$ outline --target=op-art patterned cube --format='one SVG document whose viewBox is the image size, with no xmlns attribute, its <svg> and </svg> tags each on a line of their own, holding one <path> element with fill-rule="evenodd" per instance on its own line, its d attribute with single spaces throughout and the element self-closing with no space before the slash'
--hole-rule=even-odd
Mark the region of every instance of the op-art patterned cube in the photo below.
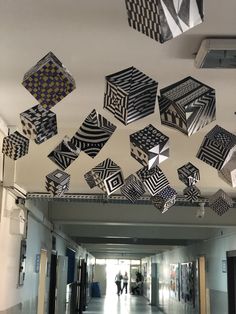
<svg viewBox="0 0 236 314">
<path fill-rule="evenodd" d="M 220 216 L 221 216 L 226 212 L 230 209 L 229 208 L 233 206 L 233 200 L 221 189 L 209 198 L 209 207 L 214 211 Z"/>
<path fill-rule="evenodd" d="M 128 68 L 110 75 L 106 76 L 106 89 L 104 99 L 104 108 L 108 109 L 121 122 L 126 125 L 137 120 L 154 113 L 158 83 L 134 67 L 130 67 Z"/>
<path fill-rule="evenodd" d="M 92 177 L 97 186 L 103 191 L 109 195 L 113 193 L 118 189 L 123 186 L 124 182 L 124 180 L 122 172 L 120 167 L 114 162 L 109 158 L 108 158 L 102 162 L 92 169 L 89 173 Z"/>
<path fill-rule="evenodd" d="M 152 196 L 154 196 L 159 193 L 164 189 L 169 186 L 169 183 L 165 175 L 162 171 L 158 166 L 156 166 L 149 170 L 148 167 L 144 167 L 137 171 L 137 175 Z"/>
<path fill-rule="evenodd" d="M 161 122 L 165 125 L 175 128 L 180 131 L 189 136 L 197 132 L 211 122 L 215 120 L 215 90 L 212 88 L 204 84 L 189 76 L 178 82 L 160 90 L 159 105 Z"/>
<path fill-rule="evenodd" d="M 46 176 L 46 186 L 45 186 L 47 191 L 54 196 L 61 196 L 66 192 L 69 190 L 70 176 L 69 174 L 58 169 L 56 169 L 56 170 L 50 173 Z"/>
<path fill-rule="evenodd" d="M 221 127 L 216 125 L 210 132 L 206 134 L 197 154 L 197 158 L 198 158 L 218 170 L 222 169 L 230 159 L 233 154 L 236 150 L 236 136 Z"/>
<path fill-rule="evenodd" d="M 139 131 L 130 135 L 130 139 L 131 155 L 133 157 L 144 166 L 146 166 L 150 169 L 158 165 L 169 157 L 169 138 L 154 127 L 151 124 Z"/>
<path fill-rule="evenodd" d="M 200 190 L 194 185 L 190 186 L 188 186 L 184 189 L 183 193 L 187 201 L 193 202 L 198 200 L 201 194 Z"/>
<path fill-rule="evenodd" d="M 48 158 L 52 160 L 55 163 L 62 169 L 64 170 L 78 157 L 80 153 L 80 149 L 74 146 L 69 138 L 69 137 L 66 136 L 60 143 L 48 156 Z"/>
<path fill-rule="evenodd" d="M 135 203 L 145 192 L 144 186 L 142 182 L 136 178 L 132 173 L 130 176 L 125 179 L 125 181 L 124 185 L 120 188 L 122 194 L 129 200 L 133 203 Z"/>
<path fill-rule="evenodd" d="M 162 43 L 167 41 L 177 36 L 199 24 L 203 22 L 203 0 L 178 0 L 180 1 L 172 0 L 126 0 L 126 4 L 128 15 L 129 26 L 153 39 Z"/>
<path fill-rule="evenodd" d="M 87 183 L 91 189 L 95 187 L 97 184 L 94 178 L 92 171 L 88 171 L 90 172 L 85 173 L 84 178 Z"/>
<path fill-rule="evenodd" d="M 56 114 L 53 112 L 49 110 L 44 109 L 41 105 L 37 105 L 21 113 L 20 116 L 23 132 L 27 138 L 34 140 L 35 140 L 35 143 L 40 144 L 57 134 L 57 123 Z"/>
<path fill-rule="evenodd" d="M 116 126 L 110 122 L 105 118 L 101 115 L 97 113 L 95 108 L 86 118 L 79 129 L 72 138 L 71 141 L 74 145 L 87 154 L 92 158 L 96 157 L 102 148 L 110 138 L 116 129 Z"/>
<path fill-rule="evenodd" d="M 58 59 L 52 52 L 50 52 L 45 56 L 34 66 L 25 74 L 23 80 L 22 84 L 38 101 L 45 109 L 50 109 L 76 88 L 75 82 L 72 76 Z"/>
<path fill-rule="evenodd" d="M 168 186 L 159 193 L 152 197 L 151 196 L 151 200 L 154 206 L 162 212 L 160 213 L 164 213 L 165 212 L 171 207 L 175 204 L 176 200 L 177 193 L 172 187 Z"/>
<path fill-rule="evenodd" d="M 236 152 L 234 152 L 232 156 L 229 160 L 219 172 L 218 170 L 218 174 L 221 179 L 222 179 L 232 187 L 235 188 L 236 186 Z"/>
<path fill-rule="evenodd" d="M 188 162 L 188 163 L 181 167 L 177 169 L 179 180 L 183 182 L 187 187 L 192 186 L 196 184 L 200 179 L 200 174 L 199 169 L 192 164 L 193 163 Z"/>
<path fill-rule="evenodd" d="M 15 131 L 15 132 L 5 137 L 4 136 L 2 147 L 2 153 L 14 160 L 16 160 L 22 157 L 28 153 L 29 143 L 29 139 L 25 137 L 17 131 Z"/>
</svg>

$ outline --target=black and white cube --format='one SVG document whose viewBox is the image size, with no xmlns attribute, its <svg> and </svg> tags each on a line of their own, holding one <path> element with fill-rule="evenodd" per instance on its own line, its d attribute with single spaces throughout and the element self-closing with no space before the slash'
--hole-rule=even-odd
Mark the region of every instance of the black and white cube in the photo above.
<svg viewBox="0 0 236 314">
<path fill-rule="evenodd" d="M 123 195 L 129 200 L 133 203 L 135 203 L 145 192 L 144 186 L 143 183 L 132 174 L 126 178 L 124 184 L 121 188 L 120 190 Z"/>
<path fill-rule="evenodd" d="M 220 189 L 213 195 L 209 198 L 209 207 L 214 211 L 220 216 L 221 216 L 229 210 L 233 205 L 233 201 L 230 196 L 225 193 L 222 189 Z"/>
<path fill-rule="evenodd" d="M 177 193 L 172 187 L 168 186 L 159 193 L 154 196 L 151 197 L 151 200 L 154 206 L 162 212 L 160 213 L 164 213 L 165 212 L 171 207 L 175 204 L 176 200 Z"/>
<path fill-rule="evenodd" d="M 44 109 L 41 105 L 37 105 L 25 111 L 20 114 L 20 118 L 22 126 L 23 132 L 26 137 L 35 141 L 35 143 L 40 144 L 57 134 L 57 123 L 56 114 L 53 112 L 49 110 Z"/>
<path fill-rule="evenodd" d="M 130 139 L 131 155 L 133 157 L 144 166 L 146 166 L 150 169 L 158 165 L 169 157 L 169 138 L 153 126 L 154 125 L 149 124 L 148 126 L 141 130 L 130 135 Z"/>
<path fill-rule="evenodd" d="M 232 187 L 235 188 L 236 186 L 236 153 L 235 151 L 227 163 L 225 163 L 225 164 L 218 173 L 219 177 L 222 179 Z"/>
<path fill-rule="evenodd" d="M 45 186 L 47 191 L 54 196 L 61 196 L 66 192 L 69 190 L 70 176 L 70 175 L 65 172 L 62 171 L 58 169 L 50 173 L 46 176 L 46 184 Z"/>
<path fill-rule="evenodd" d="M 198 158 L 209 165 L 217 169 L 217 170 L 221 170 L 231 158 L 233 154 L 236 150 L 236 136 L 223 128 L 217 125 L 210 131 L 210 132 L 206 134 L 197 154 L 197 158 Z"/>
<path fill-rule="evenodd" d="M 88 172 L 84 174 L 84 178 L 87 183 L 91 189 L 95 187 L 97 184 L 94 178 L 93 172 L 92 171 L 88 171 Z"/>
<path fill-rule="evenodd" d="M 151 38 L 162 43 L 163 43 L 177 36 L 199 24 L 203 22 L 204 15 L 203 12 L 203 0 L 182 0 L 178 1 L 172 0 L 126 0 L 126 7 L 127 9 L 129 26 Z"/>
<path fill-rule="evenodd" d="M 51 52 L 50 52 L 45 56 L 34 66 L 25 74 L 23 80 L 22 84 L 35 98 L 45 109 L 50 109 L 54 106 L 66 96 L 73 91 L 76 87 L 75 81 L 71 75 L 58 58 Z"/>
<path fill-rule="evenodd" d="M 161 123 L 174 128 L 189 136 L 197 132 L 211 122 L 215 120 L 216 111 L 215 104 L 215 90 L 190 76 L 178 82 L 160 90 L 159 104 Z"/>
<path fill-rule="evenodd" d="M 119 121 L 126 125 L 137 120 L 154 113 L 158 83 L 148 76 L 139 70 L 134 67 L 130 67 L 121 71 L 114 73 L 110 75 L 106 76 L 106 89 L 104 99 L 104 108 L 109 110 Z"/>
<path fill-rule="evenodd" d="M 184 189 L 183 193 L 187 201 L 193 202 L 198 200 L 201 195 L 201 193 L 199 189 L 194 185 L 190 186 L 188 186 Z"/>
<path fill-rule="evenodd" d="M 15 132 L 5 137 L 4 136 L 2 147 L 2 153 L 14 160 L 16 160 L 22 157 L 28 153 L 29 143 L 29 139 L 24 136 L 17 131 L 15 131 Z"/>
<path fill-rule="evenodd" d="M 179 180 L 183 182 L 187 187 L 192 186 L 196 184 L 200 179 L 200 174 L 199 169 L 192 164 L 193 163 L 188 162 L 188 163 L 177 169 Z"/>
</svg>

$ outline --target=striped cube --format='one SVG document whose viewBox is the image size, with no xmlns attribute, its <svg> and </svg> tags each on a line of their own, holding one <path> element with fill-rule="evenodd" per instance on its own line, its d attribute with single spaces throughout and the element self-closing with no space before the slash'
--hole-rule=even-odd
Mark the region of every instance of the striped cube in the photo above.
<svg viewBox="0 0 236 314">
<path fill-rule="evenodd" d="M 160 213 L 164 213 L 165 212 L 171 207 L 175 204 L 176 200 L 177 193 L 172 187 L 168 186 L 159 193 L 152 197 L 151 196 L 151 200 L 154 206 L 162 212 Z"/>
<path fill-rule="evenodd" d="M 235 188 L 236 186 L 236 152 L 234 152 L 232 156 L 230 158 L 228 162 L 226 163 L 225 164 L 218 173 L 219 177 L 232 187 Z"/>
<path fill-rule="evenodd" d="M 4 136 L 2 147 L 2 153 L 14 160 L 16 160 L 22 157 L 28 153 L 29 144 L 29 140 L 17 131 L 15 131 L 15 132 L 5 137 Z"/>
<path fill-rule="evenodd" d="M 192 164 L 193 163 L 188 162 L 188 163 L 177 169 L 179 180 L 183 182 L 187 187 L 195 185 L 200 179 L 200 176 L 199 169 Z"/>
<path fill-rule="evenodd" d="M 201 194 L 200 190 L 194 185 L 190 186 L 188 186 L 184 189 L 183 193 L 187 201 L 193 202 L 198 200 Z"/>
<path fill-rule="evenodd" d="M 62 171 L 58 169 L 50 173 L 46 176 L 46 186 L 45 186 L 47 191 L 54 196 L 61 196 L 66 192 L 69 190 L 70 176 L 70 175 L 65 172 Z"/>
<path fill-rule="evenodd" d="M 121 194 L 125 196 L 130 202 L 135 203 L 145 192 L 145 190 L 142 182 L 136 178 L 132 173 L 130 176 L 126 178 L 124 184 L 121 188 Z"/>
</svg>

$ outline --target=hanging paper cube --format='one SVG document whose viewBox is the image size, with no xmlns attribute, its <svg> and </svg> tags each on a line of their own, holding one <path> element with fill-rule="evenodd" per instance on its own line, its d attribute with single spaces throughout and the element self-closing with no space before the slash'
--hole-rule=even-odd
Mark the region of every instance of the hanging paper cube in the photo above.
<svg viewBox="0 0 236 314">
<path fill-rule="evenodd" d="M 158 209 L 163 213 L 165 212 L 171 207 L 175 204 L 176 200 L 177 192 L 171 187 L 169 186 L 167 187 L 157 194 L 155 196 L 151 197 L 151 200 L 154 206 Z"/>
<path fill-rule="evenodd" d="M 215 211 L 218 215 L 222 216 L 225 212 L 229 210 L 229 208 L 233 206 L 233 200 L 221 189 L 209 198 L 209 207 Z"/>
<path fill-rule="evenodd" d="M 52 160 L 54 162 L 61 168 L 64 170 L 78 157 L 80 153 L 80 149 L 74 146 L 74 144 L 70 141 L 69 137 L 66 136 L 62 141 L 48 156 L 48 158 Z"/>
<path fill-rule="evenodd" d="M 236 149 L 236 136 L 221 127 L 216 125 L 210 132 L 206 134 L 197 154 L 197 158 L 198 158 L 218 170 L 222 169 L 230 159 Z"/>
<path fill-rule="evenodd" d="M 94 181 L 99 188 L 109 195 L 116 191 L 118 189 L 124 184 L 124 180 L 122 172 L 120 167 L 110 159 L 108 158 L 102 162 L 92 169 L 90 174 L 93 178 Z"/>
<path fill-rule="evenodd" d="M 181 167 L 177 169 L 179 180 L 183 182 L 186 186 L 192 186 L 196 184 L 200 179 L 200 176 L 199 169 L 192 164 L 193 163 L 188 162 L 188 163 Z"/>
<path fill-rule="evenodd" d="M 58 169 L 50 173 L 46 176 L 46 190 L 54 196 L 61 196 L 66 192 L 69 190 L 70 176 L 70 175 Z"/>
<path fill-rule="evenodd" d="M 177 36 L 199 24 L 203 22 L 203 0 L 182 0 L 178 1 L 172 0 L 126 0 L 126 4 L 128 15 L 129 26 L 153 39 L 162 43 L 167 41 Z"/>
<path fill-rule="evenodd" d="M 101 115 L 97 113 L 95 108 L 87 117 L 79 129 L 72 138 L 71 142 L 77 147 L 93 158 L 97 155 L 109 139 L 117 127 Z"/>
<path fill-rule="evenodd" d="M 137 174 L 139 178 L 144 184 L 147 189 L 152 196 L 153 196 L 159 193 L 164 189 L 169 186 L 169 183 L 166 177 L 162 171 L 158 166 L 155 166 L 155 167 L 149 170 L 147 167 L 144 167 L 137 171 Z"/>
<path fill-rule="evenodd" d="M 22 84 L 39 102 L 45 109 L 50 109 L 76 88 L 75 81 L 71 75 L 63 65 L 52 52 L 50 52 L 45 56 L 34 66 L 25 74 L 23 80 Z"/>
<path fill-rule="evenodd" d="M 148 169 L 150 169 L 156 165 L 158 165 L 169 157 L 169 137 L 166 136 L 150 124 L 150 125 L 139 131 L 130 135 L 131 156 L 133 157 L 144 166 L 148 166 Z"/>
<path fill-rule="evenodd" d="M 14 160 L 16 160 L 22 157 L 28 153 L 29 144 L 29 140 L 17 131 L 15 131 L 15 132 L 5 137 L 4 136 L 2 147 L 2 153 Z"/>
<path fill-rule="evenodd" d="M 95 181 L 93 174 L 93 173 L 94 172 L 91 171 L 87 172 L 84 176 L 84 177 L 87 183 L 91 189 L 95 187 L 97 184 Z"/>
<path fill-rule="evenodd" d="M 53 112 L 49 110 L 44 109 L 41 105 L 37 105 L 21 113 L 20 116 L 23 132 L 27 138 L 34 140 L 35 140 L 35 143 L 40 144 L 53 136 L 57 134 L 57 123 L 56 114 Z"/>
<path fill-rule="evenodd" d="M 160 114 L 162 124 L 175 128 L 180 131 L 189 136 L 193 134 L 211 122 L 215 120 L 215 90 L 212 88 L 204 84 L 189 76 L 178 82 L 160 90 L 159 104 Z"/>
<path fill-rule="evenodd" d="M 153 113 L 155 109 L 156 96 L 157 92 L 158 83 L 134 67 L 130 67 L 119 72 L 106 76 L 106 88 L 104 100 L 104 108 L 108 109 L 117 119 L 126 125 L 137 120 L 149 115 Z"/>
<path fill-rule="evenodd" d="M 234 152 L 232 156 L 226 164 L 225 162 L 225 164 L 218 173 L 219 177 L 234 188 L 236 187 L 236 152 Z"/>
<path fill-rule="evenodd" d="M 192 201 L 197 201 L 201 194 L 200 190 L 194 185 L 190 186 L 188 186 L 184 189 L 183 193 L 187 201 L 194 202 Z"/>
<path fill-rule="evenodd" d="M 136 178 L 132 173 L 130 176 L 125 179 L 125 183 L 124 184 L 121 188 L 121 193 L 129 200 L 133 203 L 135 203 L 145 192 L 145 190 L 142 182 Z"/>
</svg>

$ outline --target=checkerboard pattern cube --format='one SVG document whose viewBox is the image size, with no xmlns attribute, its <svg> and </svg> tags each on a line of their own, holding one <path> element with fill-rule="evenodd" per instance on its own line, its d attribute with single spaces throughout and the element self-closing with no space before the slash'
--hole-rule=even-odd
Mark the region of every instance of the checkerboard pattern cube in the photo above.
<svg viewBox="0 0 236 314">
<path fill-rule="evenodd" d="M 130 135 L 130 139 L 131 155 L 133 157 L 144 166 L 148 166 L 148 170 L 158 165 L 169 157 L 169 137 L 168 137 L 154 127 L 153 125 L 149 124 L 148 126 L 141 130 L 137 132 Z"/>
<path fill-rule="evenodd" d="M 149 77 L 139 70 L 134 67 L 130 67 L 121 71 L 114 73 L 110 75 L 106 76 L 106 88 L 104 100 L 104 108 L 108 110 L 121 122 L 126 125 L 137 120 L 154 113 L 158 83 Z"/>
<path fill-rule="evenodd" d="M 2 153 L 14 160 L 16 160 L 22 157 L 28 153 L 29 144 L 29 140 L 17 131 L 15 131 L 15 132 L 5 137 L 4 136 L 2 147 Z"/>
<path fill-rule="evenodd" d="M 200 179 L 200 174 L 199 169 L 192 164 L 193 163 L 188 162 L 188 163 L 177 169 L 179 180 L 183 182 L 187 187 L 192 186 L 196 184 Z"/>
<path fill-rule="evenodd" d="M 41 105 L 37 105 L 21 113 L 20 116 L 23 132 L 26 137 L 35 141 L 35 143 L 40 144 L 44 142 L 52 137 L 57 134 L 57 123 L 56 114 L 53 112 L 49 110 L 44 109 Z"/>
<path fill-rule="evenodd" d="M 188 186 L 184 189 L 183 193 L 187 201 L 193 202 L 198 200 L 201 195 L 201 193 L 199 189 L 194 185 L 190 186 Z"/>
<path fill-rule="evenodd" d="M 233 206 L 233 200 L 221 189 L 209 198 L 209 207 L 214 211 L 220 216 L 221 216 L 229 210 L 229 208 Z"/>
<path fill-rule="evenodd" d="M 70 176 L 69 174 L 58 169 L 56 169 L 56 170 L 50 173 L 46 176 L 46 186 L 45 186 L 47 191 L 54 196 L 58 196 L 59 197 L 69 190 Z"/>
<path fill-rule="evenodd" d="M 168 186 L 159 193 L 152 197 L 151 196 L 151 200 L 154 206 L 162 212 L 160 213 L 164 213 L 165 212 L 171 207 L 175 204 L 176 200 L 177 193 L 172 187 Z"/>
<path fill-rule="evenodd" d="M 218 173 L 219 177 L 222 179 L 232 187 L 235 188 L 236 186 L 236 152 L 234 152 L 232 156 L 230 158 L 228 162 L 226 163 L 225 164 Z"/>
<path fill-rule="evenodd" d="M 76 87 L 75 81 L 71 75 L 55 55 L 51 52 L 50 52 L 45 56 L 34 66 L 25 74 L 23 80 L 22 84 L 35 98 L 45 109 L 50 109 L 54 106 L 66 96 L 73 91 Z"/>
<path fill-rule="evenodd" d="M 215 120 L 215 90 L 190 76 L 178 82 L 160 90 L 159 104 L 160 114 L 162 124 L 172 127 L 189 136 L 197 132 L 211 122 Z"/>
<path fill-rule="evenodd" d="M 126 178 L 124 184 L 121 188 L 121 194 L 123 194 L 130 202 L 135 203 L 145 192 L 144 186 L 142 182 L 136 178 L 137 177 L 132 174 Z"/>
</svg>

